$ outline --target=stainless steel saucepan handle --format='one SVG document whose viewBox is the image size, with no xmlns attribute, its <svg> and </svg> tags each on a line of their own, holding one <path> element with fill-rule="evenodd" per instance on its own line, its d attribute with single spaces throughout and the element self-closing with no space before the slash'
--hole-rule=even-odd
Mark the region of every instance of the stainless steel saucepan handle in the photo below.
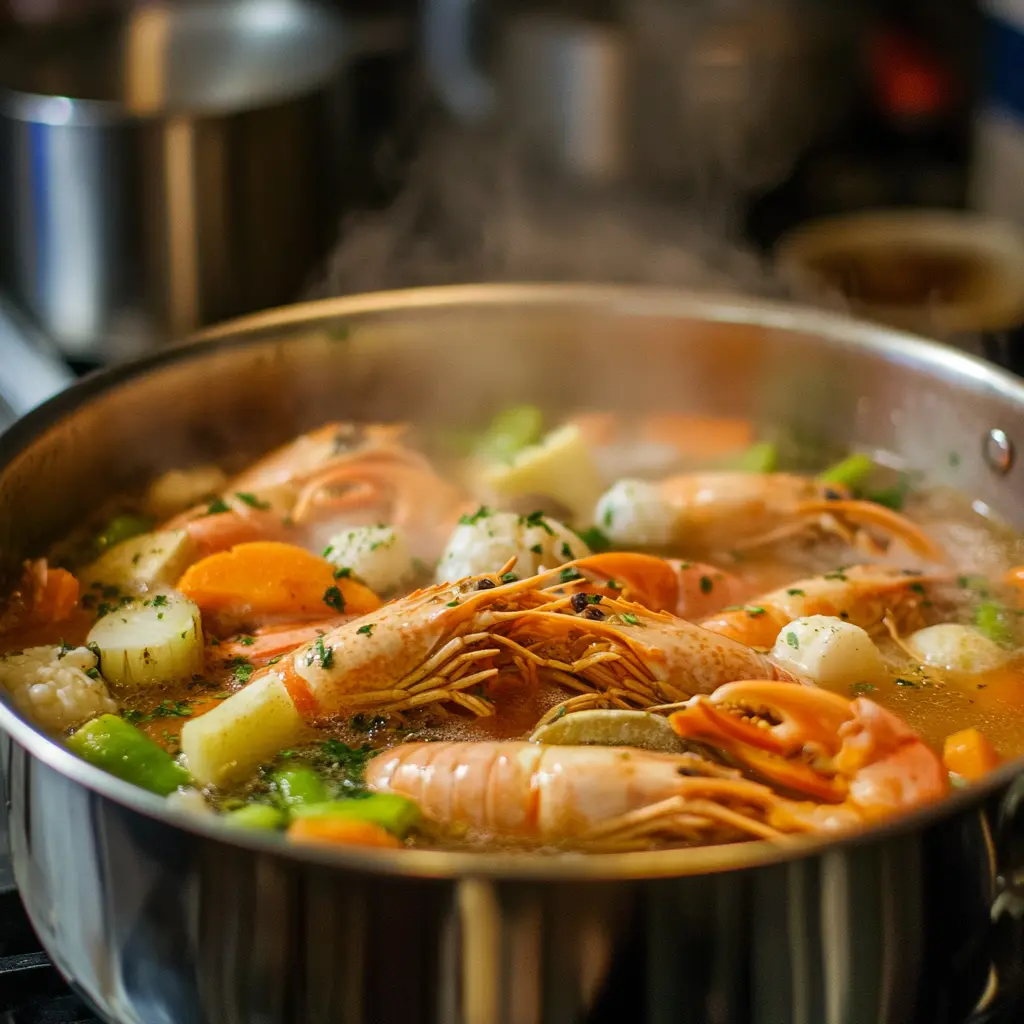
<svg viewBox="0 0 1024 1024">
<path fill-rule="evenodd" d="M 423 15 L 423 47 L 426 72 L 444 104 L 454 116 L 466 122 L 479 123 L 492 113 L 496 105 L 495 87 L 487 74 L 479 67 L 473 49 L 474 26 L 478 20 L 481 0 L 427 0 Z"/>
</svg>

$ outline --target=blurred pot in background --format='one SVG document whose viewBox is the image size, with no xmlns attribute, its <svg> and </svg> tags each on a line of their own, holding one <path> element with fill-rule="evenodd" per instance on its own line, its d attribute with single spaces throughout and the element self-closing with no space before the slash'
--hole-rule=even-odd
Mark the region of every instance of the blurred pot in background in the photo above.
<svg viewBox="0 0 1024 1024">
<path fill-rule="evenodd" d="M 346 107 L 342 72 L 350 49 L 344 24 L 335 14 L 300 0 L 224 0 L 218 3 L 157 4 L 6 32 L 0 47 L 0 222 L 2 286 L 69 357 L 102 360 L 121 358 L 212 321 L 292 299 L 330 243 L 338 201 Z"/>
</svg>

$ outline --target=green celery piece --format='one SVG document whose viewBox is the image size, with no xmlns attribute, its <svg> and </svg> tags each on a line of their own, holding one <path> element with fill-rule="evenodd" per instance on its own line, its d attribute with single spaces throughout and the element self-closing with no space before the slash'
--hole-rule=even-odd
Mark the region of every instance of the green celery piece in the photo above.
<svg viewBox="0 0 1024 1024">
<path fill-rule="evenodd" d="M 777 446 L 771 442 L 760 442 L 752 445 L 734 459 L 730 467 L 739 471 L 755 473 L 768 473 L 773 472 L 777 469 L 779 456 Z"/>
<path fill-rule="evenodd" d="M 153 527 L 153 520 L 149 518 L 130 514 L 124 514 L 113 517 L 96 538 L 96 546 L 98 550 L 104 551 L 123 541 L 147 532 Z"/>
<path fill-rule="evenodd" d="M 282 769 L 274 773 L 271 780 L 275 784 L 281 803 L 288 808 L 300 805 L 322 803 L 328 800 L 329 795 L 325 785 L 319 774 L 312 768 L 301 765 Z"/>
<path fill-rule="evenodd" d="M 81 727 L 67 740 L 67 747 L 84 760 L 124 780 L 163 796 L 190 782 L 189 773 L 162 747 L 118 715 L 106 714 L 92 720 Z"/>
<path fill-rule="evenodd" d="M 868 456 L 862 453 L 855 453 L 834 464 L 816 477 L 819 483 L 836 485 L 851 489 L 856 488 L 874 472 L 877 467 L 875 462 Z"/>
<path fill-rule="evenodd" d="M 377 793 L 358 799 L 330 801 L 318 804 L 304 804 L 291 809 L 294 818 L 343 817 L 372 822 L 383 827 L 402 839 L 421 818 L 419 809 L 415 802 L 399 795 L 388 793 Z"/>
<path fill-rule="evenodd" d="M 287 825 L 288 819 L 287 813 L 278 808 L 265 804 L 251 804 L 223 815 L 223 821 L 230 826 L 258 830 L 281 830 Z"/>
<path fill-rule="evenodd" d="M 481 437 L 480 446 L 480 453 L 494 459 L 509 459 L 521 450 L 539 441 L 543 434 L 543 415 L 539 407 L 528 405 L 510 406 L 497 414 Z"/>
</svg>

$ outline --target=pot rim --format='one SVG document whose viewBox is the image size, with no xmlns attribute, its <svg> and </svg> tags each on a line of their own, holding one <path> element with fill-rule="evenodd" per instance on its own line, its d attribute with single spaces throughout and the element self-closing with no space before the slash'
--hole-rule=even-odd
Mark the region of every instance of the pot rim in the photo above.
<svg viewBox="0 0 1024 1024">
<path fill-rule="evenodd" d="M 1024 381 L 975 357 L 919 337 L 843 315 L 788 303 L 732 294 L 625 285 L 516 283 L 462 285 L 377 292 L 279 307 L 212 326 L 169 348 L 89 374 L 27 414 L 0 436 L 0 474 L 22 451 L 66 415 L 110 391 L 169 365 L 268 341 L 265 337 L 248 337 L 251 331 L 316 324 L 318 320 L 371 313 L 449 308 L 578 305 L 616 307 L 619 311 L 780 328 L 821 335 L 823 344 L 841 343 L 963 377 L 993 389 L 1024 408 Z M 6 691 L 0 693 L 0 729 L 31 755 L 63 776 L 132 811 L 217 842 L 295 861 L 375 874 L 438 878 L 480 878 L 602 882 L 713 873 L 759 867 L 905 835 L 962 812 L 979 809 L 984 800 L 1024 771 L 1024 755 L 1000 767 L 984 782 L 955 792 L 940 802 L 844 837 L 797 837 L 781 843 L 754 841 L 721 846 L 609 854 L 571 853 L 556 856 L 423 850 L 348 850 L 289 844 L 283 835 L 230 829 L 215 817 L 165 807 L 164 799 L 89 765 L 19 715 Z"/>
</svg>

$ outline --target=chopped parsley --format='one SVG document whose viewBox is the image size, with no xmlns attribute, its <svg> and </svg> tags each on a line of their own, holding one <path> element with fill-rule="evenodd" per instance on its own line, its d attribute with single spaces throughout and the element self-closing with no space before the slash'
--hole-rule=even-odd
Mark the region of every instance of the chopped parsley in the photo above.
<svg viewBox="0 0 1024 1024">
<path fill-rule="evenodd" d="M 639 620 L 635 614 L 626 612 L 628 613 L 623 613 L 621 617 L 624 622 L 630 625 L 640 625 Z"/>
<path fill-rule="evenodd" d="M 548 534 L 553 536 L 554 532 L 550 526 L 546 521 L 543 510 L 537 510 L 525 516 L 520 517 L 520 524 L 529 527 L 539 527 L 545 530 Z"/>
<path fill-rule="evenodd" d="M 314 644 L 314 648 L 321 667 L 327 669 L 333 665 L 334 657 L 332 648 L 325 646 L 322 636 L 318 636 Z"/>
<path fill-rule="evenodd" d="M 243 684 L 248 682 L 255 670 L 255 668 L 249 660 L 243 657 L 236 657 L 228 663 L 233 670 L 233 678 L 238 682 Z"/>
<path fill-rule="evenodd" d="M 260 499 L 254 494 L 246 492 L 236 492 L 235 496 L 241 501 L 250 507 L 260 510 L 266 510 L 270 508 L 270 504 Z"/>
<path fill-rule="evenodd" d="M 161 594 L 156 596 L 152 599 L 152 605 L 155 607 L 163 607 L 167 605 L 168 601 L 166 595 Z"/>
<path fill-rule="evenodd" d="M 925 588 L 923 583 L 916 581 L 908 585 L 909 589 L 919 594 L 925 594 Z"/>
<path fill-rule="evenodd" d="M 459 523 L 463 525 L 474 525 L 481 520 L 492 515 L 492 512 L 487 505 L 482 505 L 472 515 L 464 514 L 460 516 Z"/>
<path fill-rule="evenodd" d="M 361 626 L 357 629 L 357 633 L 361 635 L 371 636 L 375 625 L 376 624 L 370 623 Z"/>
<path fill-rule="evenodd" d="M 164 700 L 146 715 L 136 710 L 127 710 L 122 714 L 125 719 L 133 724 L 137 724 L 152 721 L 157 719 L 173 717 L 188 717 L 192 715 L 192 710 L 190 704 L 187 700 L 180 700 L 176 701 Z"/>
<path fill-rule="evenodd" d="M 844 568 L 840 567 L 833 572 L 823 575 L 824 580 L 847 582 L 848 578 L 844 571 Z"/>
<path fill-rule="evenodd" d="M 335 569 L 333 575 L 335 579 L 352 578 L 352 569 L 349 567 L 340 567 Z"/>
<path fill-rule="evenodd" d="M 713 588 L 713 581 L 709 576 L 703 575 L 700 579 L 699 583 L 700 589 L 703 594 L 709 594 Z"/>
<path fill-rule="evenodd" d="M 322 557 L 326 559 L 330 557 L 334 550 L 334 544 L 330 544 L 325 547 L 322 553 Z"/>
<path fill-rule="evenodd" d="M 530 549 L 531 552 L 537 555 L 543 555 L 543 546 L 540 544 L 534 544 Z"/>
<path fill-rule="evenodd" d="M 562 569 L 559 575 L 559 578 L 562 583 L 567 583 L 579 580 L 583 578 L 581 574 L 574 568 L 570 568 Z"/>
<path fill-rule="evenodd" d="M 746 606 L 745 610 L 748 616 L 753 617 L 757 617 L 765 614 L 765 608 L 760 606 Z"/>
<path fill-rule="evenodd" d="M 331 586 L 326 589 L 323 596 L 323 602 L 330 607 L 339 613 L 343 612 L 345 608 L 345 601 L 340 589 L 336 586 Z"/>
<path fill-rule="evenodd" d="M 99 670 L 95 667 L 93 667 L 86 670 L 85 674 L 89 677 L 93 679 L 98 679 L 100 676 Z"/>
<path fill-rule="evenodd" d="M 795 632 L 790 631 L 785 634 L 786 643 L 793 649 L 799 649 L 799 640 Z"/>
<path fill-rule="evenodd" d="M 577 534 L 590 550 L 596 553 L 601 553 L 611 550 L 612 544 L 608 537 L 598 527 L 591 527 L 591 528 L 577 532 Z"/>
<path fill-rule="evenodd" d="M 451 601 L 446 603 L 446 607 L 459 607 L 459 602 L 457 598 Z"/>
<path fill-rule="evenodd" d="M 223 499 L 217 498 L 208 506 L 205 515 L 213 515 L 222 514 L 230 511 L 230 507 Z"/>
<path fill-rule="evenodd" d="M 244 646 L 252 646 L 255 642 L 255 638 L 247 635 L 243 635 L 238 638 L 239 643 Z"/>
<path fill-rule="evenodd" d="M 364 790 L 364 777 L 367 761 L 376 752 L 368 745 L 353 747 L 335 739 L 329 739 L 320 745 L 315 759 L 340 775 L 339 781 L 343 789 L 359 791 Z"/>
<path fill-rule="evenodd" d="M 791 588 L 786 591 L 787 595 L 792 596 L 805 596 L 805 591 L 801 589 L 797 588 Z"/>
<path fill-rule="evenodd" d="M 508 572 L 501 575 L 500 579 L 503 584 L 507 584 L 517 582 L 519 577 L 514 572 Z"/>
<path fill-rule="evenodd" d="M 605 528 L 611 528 L 613 521 L 613 509 L 609 506 L 603 514 L 602 521 Z"/>
</svg>

